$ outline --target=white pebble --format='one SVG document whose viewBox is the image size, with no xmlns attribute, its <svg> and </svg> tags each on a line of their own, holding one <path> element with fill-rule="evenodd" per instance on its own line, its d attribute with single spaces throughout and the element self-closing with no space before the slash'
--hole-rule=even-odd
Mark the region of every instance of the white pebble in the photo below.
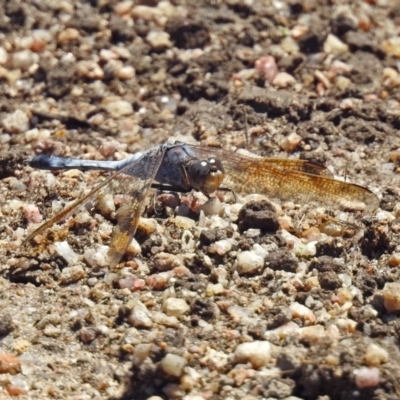
<svg viewBox="0 0 400 400">
<path fill-rule="evenodd" d="M 255 341 L 254 342 L 244 343 L 238 345 L 234 353 L 234 361 L 236 364 L 250 362 L 253 368 L 259 368 L 264 366 L 268 364 L 271 360 L 271 355 L 272 347 L 269 341 Z"/>
<path fill-rule="evenodd" d="M 314 313 L 307 307 L 297 302 L 295 302 L 290 305 L 290 311 L 291 311 L 294 318 L 300 318 L 304 319 L 309 322 L 309 323 L 314 324 L 316 320 L 316 317 Z"/>
<path fill-rule="evenodd" d="M 2 120 L 2 124 L 5 130 L 9 133 L 23 133 L 29 129 L 29 116 L 23 111 L 18 109 L 7 116 Z"/>
<path fill-rule="evenodd" d="M 254 273 L 261 270 L 264 265 L 264 258 L 259 255 L 253 251 L 244 251 L 239 253 L 237 257 L 236 265 L 236 269 L 239 275 Z"/>
<path fill-rule="evenodd" d="M 389 355 L 387 351 L 383 348 L 377 345 L 378 344 L 371 343 L 367 348 L 366 353 L 364 356 L 364 361 L 367 365 L 371 367 L 374 366 L 378 366 L 385 363 L 389 361 Z"/>
<path fill-rule="evenodd" d="M 57 40 L 59 44 L 63 44 L 69 42 L 77 40 L 80 36 L 80 34 L 78 30 L 74 28 L 67 28 L 65 29 L 59 33 Z"/>
<path fill-rule="evenodd" d="M 61 334 L 61 330 L 60 328 L 53 325 L 53 324 L 47 323 L 49 324 L 46 324 L 43 330 L 44 335 L 45 335 L 49 337 L 57 337 Z"/>
<path fill-rule="evenodd" d="M 221 294 L 223 293 L 225 289 L 221 283 L 213 284 L 211 284 L 211 283 L 207 285 L 205 293 L 207 297 L 210 297 Z"/>
<path fill-rule="evenodd" d="M 142 302 L 138 301 L 132 309 L 132 310 L 128 318 L 128 322 L 133 326 L 137 328 L 144 328 L 148 329 L 152 327 L 153 323 L 150 317 L 150 314 L 147 308 Z"/>
<path fill-rule="evenodd" d="M 292 86 L 296 83 L 296 79 L 291 75 L 285 72 L 279 72 L 275 77 L 272 82 L 272 85 L 278 88 L 286 88 Z"/>
<path fill-rule="evenodd" d="M 26 70 L 34 64 L 39 62 L 39 55 L 35 53 L 30 50 L 22 50 L 16 52 L 12 54 L 11 62 L 12 68 L 17 69 Z"/>
<path fill-rule="evenodd" d="M 109 266 L 108 251 L 109 247 L 107 246 L 100 246 L 96 249 L 89 249 L 85 251 L 84 256 L 83 254 L 84 259 L 89 266 L 93 268 L 93 267 L 100 268 Z"/>
<path fill-rule="evenodd" d="M 194 220 L 187 217 L 178 215 L 174 218 L 171 218 L 170 221 L 177 227 L 181 229 L 188 229 L 192 228 L 195 224 L 196 223 Z"/>
<path fill-rule="evenodd" d="M 118 100 L 107 103 L 104 107 L 107 112 L 114 117 L 119 117 L 131 115 L 134 112 L 132 104 L 130 102 L 123 100 Z"/>
<path fill-rule="evenodd" d="M 213 215 L 219 215 L 221 211 L 221 204 L 220 200 L 216 197 L 210 197 L 200 208 L 200 210 L 202 210 L 206 216 Z"/>
<path fill-rule="evenodd" d="M 347 52 L 349 49 L 348 45 L 344 43 L 338 38 L 334 35 L 333 34 L 329 34 L 324 43 L 323 48 L 325 53 L 332 54 L 337 54 Z"/>
<path fill-rule="evenodd" d="M 364 367 L 357 369 L 354 371 L 355 377 L 355 381 L 356 385 L 359 389 L 366 388 L 372 388 L 377 386 L 380 382 L 380 372 L 378 368 L 374 367 L 370 368 Z"/>
<path fill-rule="evenodd" d="M 230 240 L 224 239 L 225 240 L 220 240 L 211 244 L 209 248 L 210 253 L 215 253 L 221 256 L 222 256 L 229 252 L 232 248 L 232 244 Z"/>
<path fill-rule="evenodd" d="M 61 242 L 56 242 L 54 243 L 54 247 L 56 251 L 56 253 L 66 261 L 69 265 L 74 264 L 78 262 L 79 258 L 78 254 L 74 252 L 66 240 Z"/>
<path fill-rule="evenodd" d="M 100 196 L 98 201 L 97 204 L 99 210 L 102 216 L 106 217 L 110 217 L 112 213 L 116 212 L 115 211 L 115 206 L 114 199 L 111 193 L 108 193 L 103 196 Z"/>
<path fill-rule="evenodd" d="M 184 371 L 184 367 L 185 367 L 187 362 L 186 362 L 185 358 L 182 357 L 171 353 L 169 353 L 165 355 L 160 364 L 162 370 L 167 374 L 174 377 L 181 377 Z"/>
<path fill-rule="evenodd" d="M 398 282 L 387 282 L 384 287 L 382 291 L 382 293 L 384 300 L 384 305 L 387 310 L 387 311 L 391 312 L 400 310 L 400 283 Z"/>
<path fill-rule="evenodd" d="M 142 5 L 138 5 L 132 8 L 132 16 L 133 18 L 142 19 L 145 21 L 151 21 L 157 23 L 157 25 L 162 26 L 166 23 L 167 19 L 158 7 L 153 7 Z"/>
<path fill-rule="evenodd" d="M 147 36 L 146 39 L 153 49 L 155 49 L 159 50 L 172 47 L 172 42 L 170 41 L 170 37 L 168 33 L 167 32 L 159 31 L 150 31 Z"/>
<path fill-rule="evenodd" d="M 96 62 L 87 60 L 82 60 L 77 63 L 77 69 L 78 73 L 81 77 L 86 78 L 92 80 L 99 80 L 104 79 L 104 73 L 102 69 Z"/>
<path fill-rule="evenodd" d="M 172 316 L 178 317 L 186 313 L 190 308 L 189 306 L 184 299 L 170 297 L 163 302 L 163 310 L 167 315 Z"/>
<path fill-rule="evenodd" d="M 165 313 L 161 312 L 154 312 L 153 310 L 152 315 L 152 320 L 157 324 L 175 328 L 177 328 L 181 325 L 179 321 L 176 317 L 172 316 L 167 316 Z"/>
<path fill-rule="evenodd" d="M 215 350 L 211 348 L 208 348 L 207 351 L 206 355 L 200 360 L 202 365 L 206 365 L 209 368 L 213 370 L 217 370 L 221 369 L 227 365 L 229 360 L 229 358 L 227 354 L 223 352 Z"/>
<path fill-rule="evenodd" d="M 132 78 L 135 77 L 135 69 L 131 66 L 122 66 L 121 68 L 116 71 L 116 75 L 119 79 L 123 80 L 127 80 Z"/>
</svg>

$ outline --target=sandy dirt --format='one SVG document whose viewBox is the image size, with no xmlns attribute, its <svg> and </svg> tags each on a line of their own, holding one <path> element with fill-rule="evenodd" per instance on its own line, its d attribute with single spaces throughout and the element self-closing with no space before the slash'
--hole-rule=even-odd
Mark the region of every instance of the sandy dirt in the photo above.
<svg viewBox="0 0 400 400">
<path fill-rule="evenodd" d="M 400 399 L 400 204 L 399 200 L 400 142 L 400 11 L 396 0 L 320 1 L 229 0 L 225 1 L 117 1 L 1 0 L 0 11 L 0 398 L 85 400 L 172 399 L 199 400 L 273 399 L 300 400 Z M 249 151 L 261 157 L 301 158 L 326 166 L 336 178 L 367 187 L 379 197 L 380 208 L 365 213 L 287 201 L 271 204 L 262 191 L 236 200 L 226 191 L 207 217 L 197 207 L 207 199 L 197 194 L 174 195 L 168 193 L 149 195 L 136 238 L 118 268 L 109 268 L 106 254 L 115 217 L 113 198 L 90 204 L 64 223 L 53 226 L 24 248 L 20 245 L 29 232 L 96 185 L 107 174 L 96 171 L 40 171 L 27 166 L 26 159 L 40 153 L 91 159 L 120 159 L 175 139 L 236 152 Z"/>
</svg>

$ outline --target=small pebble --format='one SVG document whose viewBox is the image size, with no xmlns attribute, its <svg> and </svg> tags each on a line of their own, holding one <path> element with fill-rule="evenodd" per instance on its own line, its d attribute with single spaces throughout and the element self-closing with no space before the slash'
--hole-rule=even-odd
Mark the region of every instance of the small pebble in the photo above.
<svg viewBox="0 0 400 400">
<path fill-rule="evenodd" d="M 138 301 L 132 309 L 130 314 L 128 318 L 128 322 L 133 326 L 137 328 L 142 328 L 149 329 L 153 326 L 153 322 L 150 317 L 150 314 L 147 308 L 142 302 Z"/>
<path fill-rule="evenodd" d="M 67 285 L 74 283 L 86 277 L 86 274 L 83 268 L 83 267 L 78 265 L 78 266 L 67 267 L 63 269 L 61 274 L 60 281 L 62 284 Z"/>
<path fill-rule="evenodd" d="M 136 73 L 135 69 L 131 66 L 123 66 L 115 72 L 117 78 L 118 78 L 121 80 L 126 80 L 131 79 L 135 77 Z"/>
<path fill-rule="evenodd" d="M 306 326 L 299 329 L 298 330 L 299 338 L 305 340 L 312 343 L 316 343 L 323 339 L 327 336 L 326 332 L 323 326 L 321 325 L 313 325 L 311 326 Z"/>
<path fill-rule="evenodd" d="M 163 302 L 163 310 L 167 315 L 172 316 L 178 317 L 186 313 L 190 308 L 189 306 L 184 299 L 170 297 Z"/>
<path fill-rule="evenodd" d="M 140 279 L 135 275 L 129 277 L 121 279 L 118 282 L 120 289 L 128 289 L 132 291 L 140 290 L 141 289 L 145 287 L 145 281 L 142 279 Z"/>
<path fill-rule="evenodd" d="M 78 39 L 79 37 L 80 39 L 80 34 L 78 30 L 74 28 L 66 28 L 66 29 L 60 32 L 58 36 L 57 40 L 59 44 L 64 44 Z"/>
<path fill-rule="evenodd" d="M 172 223 L 177 227 L 181 229 L 189 229 L 195 226 L 196 222 L 192 219 L 184 216 L 178 215 L 176 217 L 172 218 L 170 218 L 171 223 Z"/>
<path fill-rule="evenodd" d="M 220 283 L 216 283 L 218 284 L 208 284 L 206 289 L 205 293 L 207 297 L 211 297 L 217 295 L 222 294 L 225 290 L 222 284 Z"/>
<path fill-rule="evenodd" d="M 76 65 L 78 74 L 82 77 L 91 80 L 100 80 L 104 79 L 104 73 L 102 69 L 96 62 L 88 60 L 82 60 L 76 63 Z"/>
<path fill-rule="evenodd" d="M 5 130 L 9 133 L 14 134 L 23 133 L 29 129 L 29 116 L 23 111 L 18 109 L 2 119 L 2 125 Z"/>
<path fill-rule="evenodd" d="M 374 367 L 370 368 L 364 367 L 357 369 L 354 371 L 355 379 L 356 386 L 360 389 L 367 388 L 372 388 L 377 386 L 380 382 L 380 372 L 378 368 Z"/>
<path fill-rule="evenodd" d="M 388 55 L 396 58 L 400 58 L 400 36 L 396 36 L 390 38 L 383 41 L 381 45 L 382 50 Z"/>
<path fill-rule="evenodd" d="M 383 347 L 376 345 L 378 344 L 371 343 L 367 348 L 366 353 L 363 359 L 365 363 L 366 364 L 371 367 L 377 367 L 382 364 L 387 363 L 389 360 L 389 354 Z"/>
<path fill-rule="evenodd" d="M 102 268 L 107 267 L 109 266 L 109 262 L 108 253 L 109 247 L 107 246 L 100 246 L 96 249 L 90 248 L 86 250 L 83 256 L 83 257 L 85 261 L 90 267 L 95 268 Z"/>
<path fill-rule="evenodd" d="M 39 55 L 34 52 L 30 50 L 26 49 L 26 50 L 17 51 L 11 55 L 11 62 L 12 68 L 17 69 L 26 70 L 32 66 L 34 64 L 38 63 L 39 61 Z"/>
<path fill-rule="evenodd" d="M 166 23 L 167 19 L 163 14 L 161 10 L 157 7 L 153 7 L 142 5 L 137 5 L 132 8 L 132 12 L 131 14 L 133 18 L 137 19 L 141 19 L 145 21 L 154 22 L 158 25 L 162 26 Z"/>
<path fill-rule="evenodd" d="M 160 31 L 150 31 L 147 35 L 146 39 L 147 41 L 153 49 L 157 50 L 161 50 L 169 48 L 173 45 L 170 39 L 170 35 L 166 32 Z"/>
<path fill-rule="evenodd" d="M 384 300 L 384 305 L 387 311 L 392 312 L 400 310 L 400 283 L 398 282 L 387 282 L 384 287 L 382 291 L 382 293 Z"/>
<path fill-rule="evenodd" d="M 250 362 L 253 368 L 257 369 L 266 365 L 270 362 L 272 357 L 271 355 L 272 347 L 269 341 L 255 341 L 254 342 L 242 343 L 237 346 L 234 355 L 234 362 L 237 364 Z"/>
<path fill-rule="evenodd" d="M 54 338 L 58 337 L 61 333 L 61 329 L 57 326 L 52 325 L 54 324 L 49 323 L 47 324 L 46 324 L 43 330 L 43 334 L 46 336 Z"/>
<path fill-rule="evenodd" d="M 393 68 L 384 68 L 382 75 L 382 82 L 385 87 L 389 89 L 392 89 L 397 87 L 400 86 L 400 75 L 398 71 L 397 71 Z"/>
<path fill-rule="evenodd" d="M 95 329 L 91 328 L 83 327 L 80 331 L 79 333 L 79 337 L 82 342 L 86 344 L 90 343 L 97 337 L 97 333 Z"/>
<path fill-rule="evenodd" d="M 259 255 L 253 251 L 244 251 L 239 253 L 237 257 L 236 264 L 236 269 L 239 275 L 251 274 L 262 271 L 261 270 L 264 266 L 264 258 Z"/>
<path fill-rule="evenodd" d="M 314 324 L 316 320 L 316 317 L 314 313 L 307 307 L 297 302 L 293 302 L 289 307 L 293 317 L 296 318 L 301 318 L 307 321 L 311 324 Z"/>
<path fill-rule="evenodd" d="M 177 378 L 181 377 L 184 371 L 185 365 L 186 367 L 187 361 L 183 357 L 170 353 L 169 353 L 165 355 L 160 364 L 160 366 L 163 371 L 164 372 L 169 375 Z"/>
<path fill-rule="evenodd" d="M 177 328 L 181 325 L 179 321 L 176 317 L 172 316 L 167 316 L 165 313 L 161 312 L 152 312 L 152 319 L 154 323 L 170 327 Z"/>
<path fill-rule="evenodd" d="M 24 216 L 27 222 L 30 223 L 40 223 L 43 219 L 39 209 L 36 205 L 32 204 L 27 204 L 24 208 L 23 210 Z"/>
<path fill-rule="evenodd" d="M 272 86 L 282 89 L 292 86 L 296 83 L 296 79 L 291 75 L 285 72 L 279 72 L 275 77 L 272 82 Z"/>
<path fill-rule="evenodd" d="M 344 43 L 338 38 L 334 35 L 333 34 L 329 34 L 326 39 L 323 46 L 324 52 L 330 54 L 338 54 L 346 52 L 350 51 L 348 45 Z"/>
<path fill-rule="evenodd" d="M 171 270 L 176 267 L 179 267 L 183 265 L 180 259 L 175 255 L 163 252 L 159 252 L 161 253 L 156 254 L 154 258 L 154 266 L 157 270 L 162 271 L 166 271 Z"/>
<path fill-rule="evenodd" d="M 114 12 L 118 15 L 122 16 L 130 13 L 134 3 L 132 0 L 126 0 L 117 3 L 114 8 Z"/>
<path fill-rule="evenodd" d="M 164 272 L 163 272 L 151 275 L 146 278 L 146 283 L 151 289 L 160 290 L 164 288 L 168 283 L 172 276 L 171 271 L 166 271 Z"/>
<path fill-rule="evenodd" d="M 132 115 L 134 111 L 131 103 L 127 101 L 123 100 L 117 100 L 108 103 L 104 105 L 105 110 L 111 115 L 114 117 L 119 117 Z"/>
<path fill-rule="evenodd" d="M 217 254 L 220 256 L 222 256 L 228 253 L 232 248 L 232 244 L 231 240 L 223 239 L 225 240 L 220 240 L 211 244 L 209 248 L 209 252 L 213 254 Z"/>
<path fill-rule="evenodd" d="M 271 56 L 265 56 L 260 58 L 255 61 L 255 70 L 264 76 L 264 77 L 268 82 L 272 82 L 276 76 L 278 72 L 278 66 L 277 66 L 275 58 Z"/>
<path fill-rule="evenodd" d="M 400 264 L 400 255 L 399 253 L 395 253 L 391 255 L 388 260 L 388 265 L 391 267 L 398 267 Z"/>
<path fill-rule="evenodd" d="M 103 196 L 98 196 L 100 197 L 97 202 L 97 207 L 99 210 L 102 216 L 109 218 L 111 214 L 115 212 L 116 208 L 115 207 L 114 199 L 111 193 L 107 193 Z"/>
<path fill-rule="evenodd" d="M 20 339 L 14 343 L 13 348 L 18 354 L 24 353 L 31 347 L 32 343 L 27 340 L 23 339 Z"/>
<path fill-rule="evenodd" d="M 229 362 L 229 358 L 228 354 L 225 353 L 208 347 L 206 355 L 200 360 L 201 364 L 206 366 L 212 370 L 220 370 L 225 367 L 228 363 Z"/>
<path fill-rule="evenodd" d="M 202 210 L 206 216 L 213 215 L 219 215 L 221 211 L 221 204 L 220 200 L 216 197 L 210 197 L 200 208 L 200 210 Z"/>
<path fill-rule="evenodd" d="M 30 388 L 30 384 L 27 378 L 22 374 L 18 374 L 16 375 L 11 377 L 9 386 L 8 384 L 7 386 L 7 390 L 10 395 L 15 396 L 23 394 L 26 394 L 27 392 Z"/>
<path fill-rule="evenodd" d="M 303 140 L 301 136 L 294 132 L 292 132 L 279 143 L 279 146 L 285 151 L 289 153 L 293 152 L 299 145 L 302 141 Z"/>
<path fill-rule="evenodd" d="M 297 42 L 291 36 L 287 36 L 283 38 L 281 42 L 281 46 L 284 51 L 290 54 L 295 54 L 299 53 L 299 46 Z"/>
<path fill-rule="evenodd" d="M 64 241 L 60 242 L 55 242 L 53 245 L 56 252 L 58 256 L 62 257 L 69 265 L 74 264 L 76 264 L 79 260 L 79 255 L 73 251 L 68 242 L 67 241 Z"/>
<path fill-rule="evenodd" d="M 16 356 L 12 354 L 8 353 L 3 353 L 5 354 L 0 354 L 0 374 L 7 373 L 14 375 L 20 372 L 21 364 L 20 359 Z"/>
</svg>

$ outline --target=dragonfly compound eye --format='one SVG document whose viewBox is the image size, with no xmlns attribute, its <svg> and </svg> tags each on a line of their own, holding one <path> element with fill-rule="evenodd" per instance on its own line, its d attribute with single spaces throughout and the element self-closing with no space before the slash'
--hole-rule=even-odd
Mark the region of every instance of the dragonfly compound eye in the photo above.
<svg viewBox="0 0 400 400">
<path fill-rule="evenodd" d="M 209 158 L 211 159 L 205 160 L 197 161 L 190 165 L 187 171 L 188 177 L 190 184 L 194 189 L 202 192 L 207 195 L 208 195 L 216 191 L 220 186 L 223 180 L 224 176 L 224 170 L 222 164 L 219 160 L 214 158 Z"/>
</svg>

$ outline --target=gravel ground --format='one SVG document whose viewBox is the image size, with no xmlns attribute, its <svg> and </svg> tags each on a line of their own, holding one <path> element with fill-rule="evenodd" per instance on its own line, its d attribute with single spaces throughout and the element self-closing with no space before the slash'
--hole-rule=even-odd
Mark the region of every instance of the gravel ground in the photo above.
<svg viewBox="0 0 400 400">
<path fill-rule="evenodd" d="M 224 1 L 117 1 L 1 0 L 0 13 L 0 398 L 95 400 L 162 399 L 209 400 L 226 399 L 400 399 L 400 205 L 399 199 L 400 143 L 400 11 L 397 0 L 319 1 L 228 0 Z M 95 185 L 104 173 L 71 171 L 50 172 L 34 170 L 23 163 L 25 157 L 40 153 L 95 159 L 121 159 L 134 152 L 175 139 L 236 151 L 244 148 L 262 156 L 302 158 L 326 165 L 336 177 L 368 187 L 380 197 L 380 208 L 366 215 L 288 202 L 271 205 L 260 192 L 233 202 L 228 193 L 212 206 L 209 217 L 193 210 L 205 199 L 195 194 L 179 197 L 167 193 L 149 199 L 138 233 L 119 269 L 109 269 L 106 256 L 113 220 L 113 201 L 103 200 L 92 214 L 86 209 L 37 238 L 30 246 L 21 247 L 22 239 L 35 227 Z"/>
</svg>

